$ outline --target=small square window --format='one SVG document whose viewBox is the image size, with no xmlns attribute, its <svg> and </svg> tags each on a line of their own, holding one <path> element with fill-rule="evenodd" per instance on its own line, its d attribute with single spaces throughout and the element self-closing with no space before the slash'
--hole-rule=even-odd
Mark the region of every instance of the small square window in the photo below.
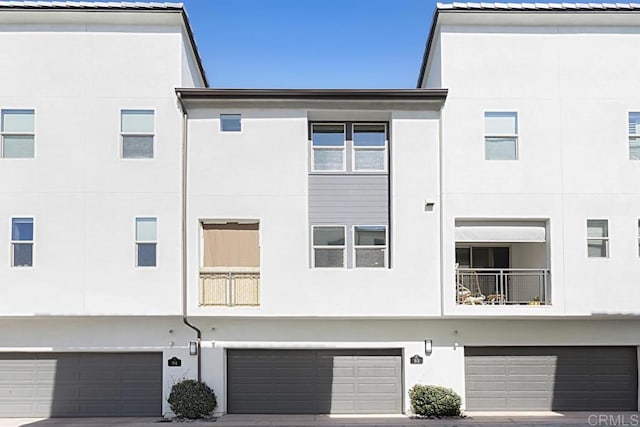
<svg viewBox="0 0 640 427">
<path fill-rule="evenodd" d="M 485 160 L 518 160 L 518 126 L 517 113 L 513 112 L 485 112 Z"/>
<path fill-rule="evenodd" d="M 588 257 L 595 258 L 608 258 L 609 251 L 608 220 L 593 219 L 591 220 L 587 220 L 587 241 Z"/>
<path fill-rule="evenodd" d="M 157 264 L 157 218 L 144 218 L 136 218 L 136 266 L 141 267 L 155 267 Z"/>
<path fill-rule="evenodd" d="M 345 171 L 345 147 L 346 133 L 344 124 L 312 124 L 312 171 Z"/>
<path fill-rule="evenodd" d="M 313 266 L 317 268 L 326 268 L 328 267 L 341 268 L 345 266 L 344 250 L 346 241 L 345 236 L 345 226 L 314 226 L 312 234 L 313 244 Z"/>
<path fill-rule="evenodd" d="M 220 114 L 220 124 L 222 132 L 241 132 L 241 114 Z"/>
<path fill-rule="evenodd" d="M 154 110 L 121 110 L 121 125 L 122 157 L 130 159 L 142 159 L 154 157 Z"/>
<path fill-rule="evenodd" d="M 34 158 L 34 142 L 35 138 L 34 131 L 34 110 L 2 110 L 2 122 L 1 126 L 2 142 L 2 147 L 1 154 L 3 158 Z"/>
<path fill-rule="evenodd" d="M 387 238 L 386 237 L 386 226 L 354 226 L 354 234 L 355 268 L 363 267 L 376 268 L 386 267 Z"/>
<path fill-rule="evenodd" d="M 34 226 L 33 218 L 12 218 L 11 242 L 12 250 L 12 267 L 29 267 L 33 266 L 33 249 L 34 239 L 33 224 Z"/>
</svg>

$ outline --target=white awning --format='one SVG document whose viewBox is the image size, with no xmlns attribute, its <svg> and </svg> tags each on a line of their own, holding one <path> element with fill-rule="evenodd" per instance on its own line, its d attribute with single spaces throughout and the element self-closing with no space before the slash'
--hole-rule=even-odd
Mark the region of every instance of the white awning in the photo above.
<svg viewBox="0 0 640 427">
<path fill-rule="evenodd" d="M 534 222 L 527 224 L 520 222 L 516 224 L 510 223 L 498 226 L 496 222 L 492 222 L 485 225 L 476 222 L 469 224 L 456 224 L 455 233 L 456 242 L 546 242 L 546 228 L 544 223 Z"/>
</svg>

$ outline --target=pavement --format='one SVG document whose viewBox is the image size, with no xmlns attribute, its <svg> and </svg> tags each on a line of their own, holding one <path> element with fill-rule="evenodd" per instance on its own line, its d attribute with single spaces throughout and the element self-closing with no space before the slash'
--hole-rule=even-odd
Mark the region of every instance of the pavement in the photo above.
<svg viewBox="0 0 640 427">
<path fill-rule="evenodd" d="M 492 426 L 507 427 L 521 426 L 528 427 L 558 426 L 603 427 L 614 426 L 619 427 L 640 426 L 640 412 L 613 412 L 607 413 L 585 412 L 493 412 L 473 413 L 469 412 L 462 418 L 440 419 L 412 419 L 403 415 L 388 416 L 372 415 L 343 416 L 333 415 L 248 415 L 230 414 L 211 421 L 180 421 L 164 422 L 159 418 L 50 418 L 0 418 L 0 427 L 160 427 L 164 426 L 183 427 L 364 427 L 488 427 Z"/>
</svg>

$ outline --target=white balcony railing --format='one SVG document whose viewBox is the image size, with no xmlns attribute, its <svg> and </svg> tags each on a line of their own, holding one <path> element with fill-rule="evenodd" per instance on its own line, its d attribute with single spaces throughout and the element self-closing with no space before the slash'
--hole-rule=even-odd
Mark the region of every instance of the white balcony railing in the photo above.
<svg viewBox="0 0 640 427">
<path fill-rule="evenodd" d="M 259 268 L 202 268 L 200 272 L 200 306 L 256 306 L 260 305 L 259 293 L 260 289 L 260 275 Z"/>
<path fill-rule="evenodd" d="M 471 305 L 486 304 L 515 305 L 551 305 L 550 274 L 548 269 L 479 269 L 457 268 L 456 273 L 456 292 L 457 304 L 467 304 Z"/>
</svg>

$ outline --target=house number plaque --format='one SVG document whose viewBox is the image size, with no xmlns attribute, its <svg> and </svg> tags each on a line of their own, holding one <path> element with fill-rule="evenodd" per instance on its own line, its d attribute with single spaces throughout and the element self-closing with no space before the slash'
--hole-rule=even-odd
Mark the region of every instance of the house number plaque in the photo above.
<svg viewBox="0 0 640 427">
<path fill-rule="evenodd" d="M 171 367 L 180 367 L 181 365 L 181 359 L 180 359 L 176 357 L 171 357 L 173 358 L 168 359 L 168 366 Z"/>
<path fill-rule="evenodd" d="M 423 364 L 423 358 L 420 356 L 416 354 L 410 358 L 410 363 L 413 364 Z"/>
</svg>

